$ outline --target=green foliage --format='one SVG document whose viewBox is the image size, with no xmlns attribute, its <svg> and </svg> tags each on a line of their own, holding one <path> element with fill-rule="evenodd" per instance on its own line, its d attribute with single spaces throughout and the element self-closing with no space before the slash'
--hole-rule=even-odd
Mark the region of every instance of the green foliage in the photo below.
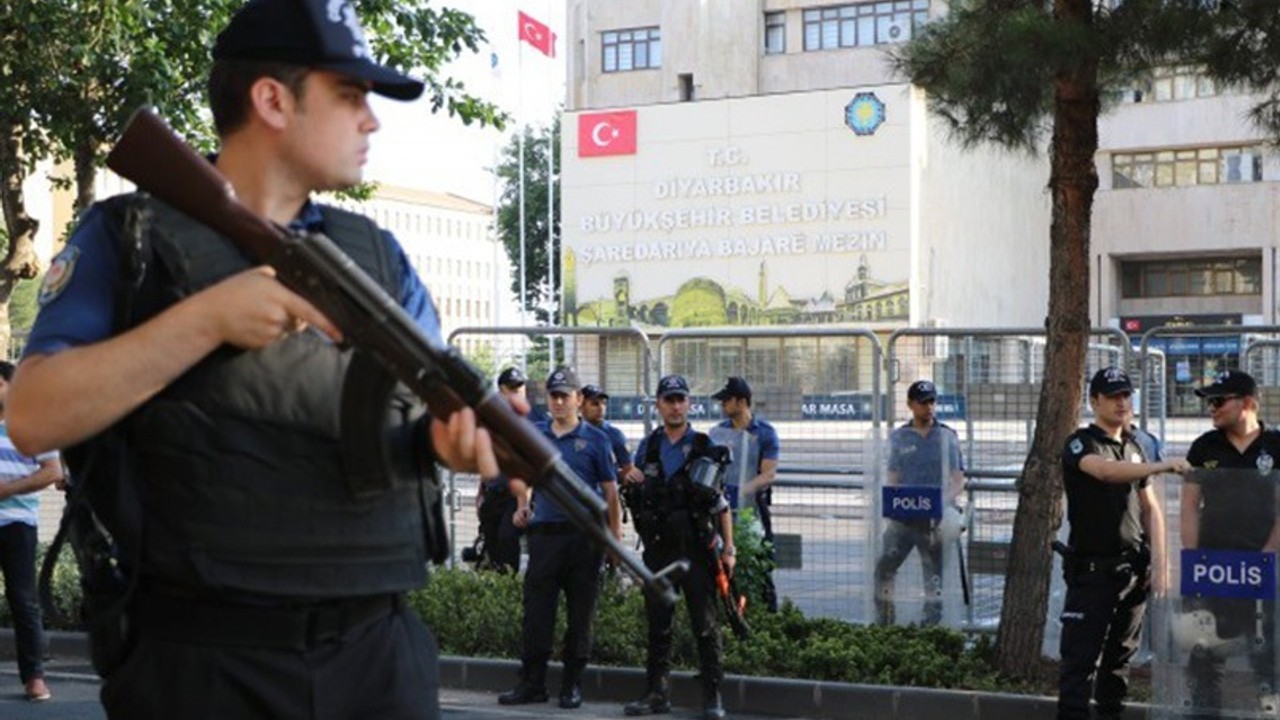
<svg viewBox="0 0 1280 720">
<path fill-rule="evenodd" d="M 990 647 L 985 638 L 971 638 L 951 630 L 937 628 L 860 626 L 828 618 L 807 618 L 788 600 L 776 614 L 767 612 L 762 603 L 748 604 L 748 618 L 753 634 L 743 641 L 724 631 L 725 669 L 728 673 L 847 682 L 993 690 L 1009 687 L 992 671 Z M 409 594 L 409 606 L 434 630 L 443 654 L 477 657 L 519 658 L 521 641 L 522 576 L 461 568 L 435 571 L 426 587 Z M 647 634 L 643 594 L 628 581 L 610 572 L 604 576 L 595 619 L 592 662 L 603 665 L 644 666 Z M 79 596 L 78 577 L 69 549 L 65 551 L 55 573 L 53 587 L 56 601 L 64 614 L 74 618 Z M 690 670 L 698 668 L 696 645 L 682 600 L 675 610 L 673 666 Z M 561 602 L 555 628 L 557 654 L 565 625 L 564 606 Z M 0 603 L 0 625 L 11 625 L 6 603 Z M 747 546 L 739 545 L 739 555 L 750 554 Z"/>
<path fill-rule="evenodd" d="M 410 594 L 410 607 L 434 630 L 442 651 L 447 654 L 483 657 L 515 657 L 512 650 L 520 645 L 520 612 L 522 592 L 521 579 L 515 575 L 495 572 L 472 572 L 453 570 L 434 573 L 425 589 Z"/>
<path fill-rule="evenodd" d="M 1280 17 L 1273 0 L 1240 0 L 1229 4 L 1196 0 L 1129 0 L 1116 4 L 1076 0 L 1045 2 L 1033 0 L 974 0 L 951 4 L 949 12 L 918 31 L 914 39 L 890 53 L 896 72 L 927 91 L 931 110 L 946 123 L 962 146 L 989 143 L 1004 147 L 1034 151 L 1050 127 L 1049 120 L 1055 110 L 1055 84 L 1065 79 L 1085 81 L 1107 96 L 1163 65 L 1202 65 L 1215 80 L 1268 93 L 1269 97 L 1254 109 L 1254 117 L 1273 135 L 1280 135 Z M 1063 7 L 1082 12 L 1079 18 L 1061 11 Z"/>
<path fill-rule="evenodd" d="M 559 275 L 560 241 L 560 168 L 551 177 L 555 189 L 553 248 L 548 253 L 547 242 L 548 200 L 548 141 L 553 142 L 552 152 L 557 159 L 560 155 L 561 116 L 558 112 L 550 127 L 526 127 L 521 130 L 524 143 L 525 186 L 525 281 L 527 298 L 520 298 L 520 137 L 514 138 L 503 151 L 496 173 L 503 187 L 498 206 L 497 221 L 498 232 L 514 271 L 511 286 L 512 295 L 527 310 L 532 311 L 539 322 L 546 323 L 550 316 L 548 304 L 551 299 L 559 303 L 560 289 L 556 288 L 553 295 L 548 292 L 550 262 L 556 262 L 558 286 L 563 284 Z"/>
<path fill-rule="evenodd" d="M 43 281 L 43 275 L 33 280 L 23 280 L 19 282 L 10 298 L 10 324 L 13 332 L 28 332 L 33 325 L 38 309 L 37 299 L 40 287 Z"/>
<path fill-rule="evenodd" d="M 777 566 L 771 558 L 771 544 L 764 540 L 763 531 L 754 508 L 743 508 L 735 514 L 733 535 L 736 554 L 734 581 L 739 592 L 748 598 L 747 607 L 765 606 L 766 602 L 769 573 Z"/>
</svg>

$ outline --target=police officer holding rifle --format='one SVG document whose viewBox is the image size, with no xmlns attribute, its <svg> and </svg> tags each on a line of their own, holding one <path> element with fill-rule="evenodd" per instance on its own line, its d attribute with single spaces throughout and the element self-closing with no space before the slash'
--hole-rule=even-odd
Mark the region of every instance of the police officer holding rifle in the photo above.
<svg viewBox="0 0 1280 720">
<path fill-rule="evenodd" d="M 697 643 L 703 696 L 703 719 L 716 720 L 726 717 L 719 689 L 723 676 L 723 651 L 716 603 L 715 566 L 720 561 L 730 576 L 735 564 L 732 517 L 723 494 L 723 472 L 728 460 L 726 448 L 714 445 L 706 434 L 694 430 L 688 422 L 689 386 L 681 375 L 667 375 L 658 384 L 658 411 L 663 423 L 639 444 L 635 464 L 643 471 L 644 481 L 624 483 L 623 494 L 643 546 L 643 560 L 649 568 L 659 568 L 679 558 L 691 558 L 690 570 L 680 583 Z M 649 627 L 646 668 L 648 685 L 645 697 L 624 706 L 626 716 L 670 713 L 669 678 L 674 608 L 646 595 L 646 614 Z"/>
<path fill-rule="evenodd" d="M 584 490 L 548 443 L 513 412 L 528 406 L 503 400 L 442 341 L 431 299 L 393 238 L 366 218 L 316 203 L 310 194 L 356 185 L 377 121 L 367 100 L 369 91 L 405 100 L 421 95 L 423 83 L 373 62 L 353 7 L 343 0 L 249 0 L 218 37 L 208 91 L 222 150 L 211 165 L 184 145 L 152 115 L 138 114 L 107 160 L 110 167 L 147 190 L 99 203 L 87 213 L 42 288 L 42 308 L 8 398 L 9 433 L 28 455 L 64 447 L 79 487 L 92 488 L 112 532 L 100 551 L 73 538 L 85 590 L 126 582 L 105 600 L 118 611 L 91 618 L 90 640 L 108 718 L 439 718 L 435 641 L 404 603 L 403 593 L 425 582 L 427 561 L 448 555 L 434 464 L 493 477 L 501 467 L 546 488 L 597 541 L 617 544 L 602 525 L 603 501 Z M 658 596 L 664 583 L 642 568 L 635 571 Z M 415 396 L 430 398 L 430 419 Z"/>
</svg>

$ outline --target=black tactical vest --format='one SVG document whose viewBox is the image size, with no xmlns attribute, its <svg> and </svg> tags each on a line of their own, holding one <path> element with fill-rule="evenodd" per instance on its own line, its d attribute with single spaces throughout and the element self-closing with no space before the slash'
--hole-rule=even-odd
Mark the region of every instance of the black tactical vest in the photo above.
<svg viewBox="0 0 1280 720">
<path fill-rule="evenodd" d="M 146 520 L 141 561 L 141 578 L 169 586 L 303 598 L 325 598 L 403 591 L 425 582 L 428 544 L 424 514 L 435 488 L 421 481 L 432 471 L 419 424 L 421 405 L 399 394 L 366 400 L 379 405 L 364 417 L 394 415 L 394 421 L 373 431 L 385 439 L 381 449 L 357 458 L 343 448 L 342 437 L 370 428 L 353 428 L 341 401 L 354 354 L 307 330 L 255 352 L 222 346 L 126 418 L 126 436 L 137 467 L 137 484 Z M 252 265 L 228 240 L 154 199 L 154 215 L 146 235 L 152 248 L 133 311 L 134 326 L 186 297 Z M 394 297 L 399 294 L 399 267 L 376 225 L 362 216 L 324 207 L 326 233 L 358 265 Z M 348 488 L 351 476 L 385 475 L 385 491 L 356 495 Z"/>
</svg>

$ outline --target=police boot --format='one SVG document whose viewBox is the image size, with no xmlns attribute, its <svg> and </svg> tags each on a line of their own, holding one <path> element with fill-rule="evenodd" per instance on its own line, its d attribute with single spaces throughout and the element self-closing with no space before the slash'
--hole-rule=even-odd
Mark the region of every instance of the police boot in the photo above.
<svg viewBox="0 0 1280 720">
<path fill-rule="evenodd" d="M 559 696 L 559 707 L 566 709 L 575 709 L 581 706 L 582 702 L 581 681 L 585 663 L 580 661 L 566 661 Z"/>
<path fill-rule="evenodd" d="M 652 714 L 665 714 L 670 712 L 671 706 L 669 699 L 669 681 L 666 673 L 656 674 L 651 674 L 649 678 L 649 688 L 645 696 L 640 699 L 627 704 L 624 708 L 624 714 L 628 716 L 640 716 Z"/>
<path fill-rule="evenodd" d="M 545 683 L 546 665 L 542 664 L 539 668 L 526 663 L 521 672 L 521 679 L 515 688 L 499 696 L 499 703 L 503 705 L 516 705 L 547 702 L 548 698 Z"/>
<path fill-rule="evenodd" d="M 702 716 L 703 720 L 723 720 L 726 716 L 726 712 L 723 705 L 718 681 L 703 681 L 703 712 Z"/>
</svg>

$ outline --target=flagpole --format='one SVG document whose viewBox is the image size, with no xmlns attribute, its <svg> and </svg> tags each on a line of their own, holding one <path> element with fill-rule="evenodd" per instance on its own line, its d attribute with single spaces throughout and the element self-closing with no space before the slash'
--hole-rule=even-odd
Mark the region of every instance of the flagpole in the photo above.
<svg viewBox="0 0 1280 720">
<path fill-rule="evenodd" d="M 555 65 L 555 34 L 549 31 L 550 51 L 549 56 L 552 60 L 552 70 L 548 74 L 550 88 L 548 95 L 552 100 L 552 115 L 548 127 L 547 154 L 548 161 L 547 184 L 547 240 L 548 296 L 548 307 L 549 325 L 557 326 L 558 302 L 556 296 L 556 284 L 558 257 L 555 252 L 554 233 L 554 215 L 555 193 L 554 187 L 555 167 L 555 110 L 554 93 Z M 554 364 L 555 353 L 553 340 L 551 356 Z"/>
<path fill-rule="evenodd" d="M 553 326 L 557 325 L 557 317 L 558 303 L 556 297 L 556 270 L 558 258 L 555 252 L 554 235 L 554 208 L 555 196 L 554 187 L 555 159 L 554 155 L 555 139 L 555 120 L 554 115 L 548 129 L 548 144 L 547 148 L 548 168 L 547 183 L 548 213 L 547 246 L 549 289 L 549 324 Z"/>
<path fill-rule="evenodd" d="M 523 41 L 518 49 L 517 77 L 519 89 L 517 107 L 518 158 L 519 230 L 520 316 L 521 326 L 527 326 L 527 304 L 526 239 L 525 170 L 523 100 L 524 88 L 522 67 L 523 55 Z"/>
</svg>

